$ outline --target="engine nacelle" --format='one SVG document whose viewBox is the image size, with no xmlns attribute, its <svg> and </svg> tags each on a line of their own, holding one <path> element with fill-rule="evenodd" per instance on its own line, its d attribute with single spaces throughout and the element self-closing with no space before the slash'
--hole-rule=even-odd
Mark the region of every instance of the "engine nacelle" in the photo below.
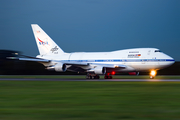
<svg viewBox="0 0 180 120">
<path fill-rule="evenodd" d="M 94 72 L 96 74 L 106 74 L 106 68 L 105 68 L 101 66 L 98 66 L 92 69 L 88 70 L 88 72 Z"/>
<path fill-rule="evenodd" d="M 61 63 L 57 63 L 54 67 L 55 71 L 60 72 L 65 72 L 67 69 L 65 64 Z"/>
<path fill-rule="evenodd" d="M 46 68 L 49 70 L 55 70 L 57 72 L 65 72 L 67 68 L 66 69 L 66 64 L 61 63 L 57 63 L 57 64 Z"/>
</svg>

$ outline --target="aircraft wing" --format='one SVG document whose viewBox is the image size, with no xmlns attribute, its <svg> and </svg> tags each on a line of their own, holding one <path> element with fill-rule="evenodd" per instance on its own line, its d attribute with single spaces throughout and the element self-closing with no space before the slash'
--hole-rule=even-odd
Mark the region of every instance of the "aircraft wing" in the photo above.
<svg viewBox="0 0 180 120">
<path fill-rule="evenodd" d="M 90 63 L 78 62 L 65 62 L 63 61 L 61 62 L 67 65 L 71 65 L 82 66 L 88 66 L 89 64 Z"/>
<path fill-rule="evenodd" d="M 90 63 L 90 65 L 98 66 L 102 66 L 106 68 L 125 68 L 127 66 L 120 64 L 104 64 L 94 63 Z"/>
<path fill-rule="evenodd" d="M 93 67 L 100 67 L 110 69 L 118 69 L 116 68 L 123 69 L 127 67 L 128 66 L 121 64 L 108 64 L 96 63 L 80 62 L 65 61 L 53 60 L 44 59 L 32 57 L 24 58 L 12 57 L 8 57 L 8 59 L 16 59 L 24 61 L 30 61 L 43 63 L 47 63 L 52 62 L 65 64 L 70 67 L 67 68 L 67 70 L 76 72 L 79 71 L 87 71 L 87 69 L 91 69 Z M 87 67 L 86 69 L 83 67 Z"/>
<path fill-rule="evenodd" d="M 57 62 L 59 62 L 63 63 L 67 65 L 71 65 L 82 66 L 88 66 L 89 64 L 90 63 L 78 62 L 70 62 L 66 61 L 52 60 L 37 58 L 33 57 L 25 56 L 26 58 L 12 57 L 7 57 L 7 59 L 13 59 L 11 60 L 15 59 L 13 60 L 17 59 L 15 60 L 28 61 L 39 62 L 43 62 L 47 63 L 51 62 L 51 61 L 59 63 Z"/>
<path fill-rule="evenodd" d="M 120 64 L 107 64 L 93 63 L 79 62 L 63 62 L 64 64 L 69 65 L 83 66 L 100 66 L 108 68 L 124 68 L 127 66 Z"/>
<path fill-rule="evenodd" d="M 63 63 L 67 65 L 68 67 L 68 65 L 71 66 L 67 68 L 68 71 L 81 72 L 79 71 L 84 72 L 88 72 L 86 71 L 92 72 L 96 69 L 100 68 L 104 69 L 102 68 L 106 68 L 107 71 L 114 71 L 116 68 L 116 70 L 121 69 L 123 69 L 127 67 L 127 66 L 120 64 L 107 64 L 93 63 L 76 62 L 65 62 Z"/>
</svg>

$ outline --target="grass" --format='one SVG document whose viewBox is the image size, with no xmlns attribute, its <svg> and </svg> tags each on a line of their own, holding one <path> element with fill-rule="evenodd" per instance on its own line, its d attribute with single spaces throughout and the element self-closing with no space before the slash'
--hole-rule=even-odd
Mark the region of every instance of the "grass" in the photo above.
<svg viewBox="0 0 180 120">
<path fill-rule="evenodd" d="M 180 119 L 180 83 L 178 82 L 77 82 L 43 81 L 0 81 L 0 119 L 5 120 L 17 120 L 21 119 L 32 120 L 49 120 L 53 119 L 72 120 L 116 120 L 120 119 L 125 120 L 167 120 Z"/>
<path fill-rule="evenodd" d="M 86 78 L 85 75 L 1 75 L 0 78 L 28 78 L 26 79 L 30 78 L 31 80 L 31 78 L 46 79 L 84 79 Z M 132 75 L 114 75 L 113 78 L 116 79 L 149 79 L 149 76 L 147 75 L 138 75 L 140 76 Z M 157 79 L 180 79 L 180 76 L 176 75 L 172 76 L 167 76 L 169 75 L 163 76 L 159 75 L 158 77 L 158 75 L 154 78 Z M 101 74 L 100 79 L 104 79 L 104 76 L 102 75 Z"/>
</svg>

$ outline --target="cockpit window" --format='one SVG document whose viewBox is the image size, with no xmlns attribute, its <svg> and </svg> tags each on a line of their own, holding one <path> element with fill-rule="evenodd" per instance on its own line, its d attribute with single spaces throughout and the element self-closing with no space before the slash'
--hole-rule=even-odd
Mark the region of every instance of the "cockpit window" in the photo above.
<svg viewBox="0 0 180 120">
<path fill-rule="evenodd" d="M 159 50 L 155 50 L 155 52 L 162 52 Z"/>
</svg>

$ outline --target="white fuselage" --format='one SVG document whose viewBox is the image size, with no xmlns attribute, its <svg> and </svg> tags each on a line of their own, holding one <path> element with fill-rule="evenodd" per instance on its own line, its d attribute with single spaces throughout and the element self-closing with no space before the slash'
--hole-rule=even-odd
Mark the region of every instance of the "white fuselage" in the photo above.
<svg viewBox="0 0 180 120">
<path fill-rule="evenodd" d="M 66 62 L 85 63 L 91 63 L 101 65 L 107 64 L 118 65 L 123 65 L 127 66 L 123 69 L 118 69 L 119 72 L 138 71 L 158 70 L 159 69 L 164 68 L 173 64 L 174 63 L 174 59 L 171 57 L 159 51 L 158 49 L 154 48 L 138 48 L 134 49 L 129 49 L 121 50 L 110 52 L 85 52 L 65 53 L 58 56 L 55 55 L 51 55 L 37 56 L 39 58 L 48 59 L 57 62 Z M 89 69 L 89 67 L 87 68 L 83 68 L 85 69 Z"/>
</svg>

